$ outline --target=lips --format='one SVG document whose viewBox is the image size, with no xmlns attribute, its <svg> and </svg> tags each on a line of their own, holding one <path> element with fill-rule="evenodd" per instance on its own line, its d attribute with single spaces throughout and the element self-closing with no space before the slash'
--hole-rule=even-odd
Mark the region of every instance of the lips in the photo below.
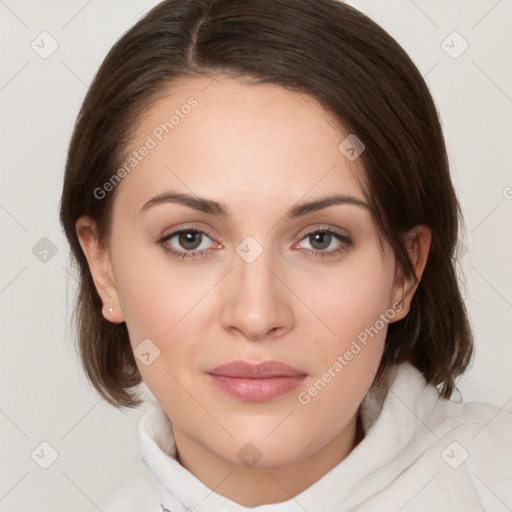
<svg viewBox="0 0 512 512">
<path fill-rule="evenodd" d="M 294 377 L 308 374 L 293 367 L 277 361 L 268 361 L 258 364 L 253 364 L 243 361 L 234 361 L 216 367 L 207 373 L 219 376 L 223 376 L 237 378 L 256 379 L 260 379 L 276 377 Z"/>
<path fill-rule="evenodd" d="M 308 373 L 277 361 L 268 361 L 258 364 L 253 364 L 243 361 L 234 361 L 216 367 L 206 373 L 215 385 L 223 391 L 242 400 L 255 401 L 264 401 L 273 399 L 290 392 L 303 382 Z"/>
</svg>

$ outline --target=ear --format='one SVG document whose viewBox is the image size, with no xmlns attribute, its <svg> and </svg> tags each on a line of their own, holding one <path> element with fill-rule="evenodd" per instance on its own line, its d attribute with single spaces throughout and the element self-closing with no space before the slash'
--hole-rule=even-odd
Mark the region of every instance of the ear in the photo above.
<svg viewBox="0 0 512 512">
<path fill-rule="evenodd" d="M 405 317 L 409 312 L 412 299 L 421 279 L 424 269 L 426 265 L 430 248 L 432 235 L 430 228 L 425 225 L 417 225 L 405 234 L 405 243 L 409 257 L 415 271 L 418 282 L 416 283 L 412 277 L 406 277 L 401 269 L 397 268 L 395 272 L 395 280 L 393 285 L 392 298 L 392 305 L 399 304 L 403 301 L 403 305 L 395 307 L 396 314 L 393 318 L 393 321 L 397 321 Z"/>
<path fill-rule="evenodd" d="M 87 216 L 82 216 L 77 221 L 75 226 L 79 241 L 88 263 L 91 274 L 97 291 L 104 305 L 102 309 L 103 316 L 109 321 L 115 323 L 120 323 L 124 321 L 124 315 L 121 309 L 118 293 L 111 267 L 110 255 L 108 249 L 102 246 L 99 241 L 96 234 L 96 229 L 94 220 Z M 108 310 L 112 307 L 112 311 Z"/>
</svg>

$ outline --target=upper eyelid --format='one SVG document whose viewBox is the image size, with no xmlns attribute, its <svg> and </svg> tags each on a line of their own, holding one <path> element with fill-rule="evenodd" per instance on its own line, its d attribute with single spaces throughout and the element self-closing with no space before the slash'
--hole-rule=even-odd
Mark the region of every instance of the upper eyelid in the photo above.
<svg viewBox="0 0 512 512">
<path fill-rule="evenodd" d="M 305 229 L 300 231 L 296 236 L 300 236 L 302 238 L 310 234 L 318 231 L 322 231 L 331 232 L 343 237 L 350 237 L 349 233 L 344 234 L 341 232 L 341 228 L 335 228 L 331 227 L 322 224 L 318 224 L 313 227 L 309 228 L 305 228 Z"/>
</svg>

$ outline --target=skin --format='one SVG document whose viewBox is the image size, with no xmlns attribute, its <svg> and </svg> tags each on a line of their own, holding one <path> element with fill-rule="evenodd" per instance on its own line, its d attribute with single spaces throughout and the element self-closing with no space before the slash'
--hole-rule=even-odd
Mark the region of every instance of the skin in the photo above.
<svg viewBox="0 0 512 512">
<path fill-rule="evenodd" d="M 102 312 L 110 322 L 126 322 L 133 349 L 148 337 L 161 353 L 148 367 L 136 359 L 143 380 L 171 419 L 180 463 L 212 490 L 248 507 L 289 500 L 313 484 L 346 457 L 355 445 L 357 409 L 371 385 L 383 352 L 387 325 L 307 404 L 299 403 L 298 394 L 313 385 L 350 346 L 354 339 L 403 298 L 404 304 L 391 321 L 405 317 L 417 285 L 403 275 L 387 242 L 381 252 L 376 229 L 368 209 L 350 204 L 335 205 L 290 221 L 283 216 L 293 205 L 338 192 L 365 201 L 357 179 L 361 159 L 350 162 L 337 148 L 346 136 L 331 115 L 310 97 L 269 84 L 255 85 L 225 77 L 184 79 L 148 110 L 137 128 L 133 148 L 140 147 L 158 125 L 192 96 L 199 104 L 121 181 L 114 204 L 112 234 L 105 247 L 94 238 L 94 220 L 84 216 L 75 225 L 98 291 L 106 307 Z M 204 371 L 238 358 L 255 363 L 277 359 L 309 374 L 300 388 L 273 400 L 255 403 L 230 396 L 212 385 Z M 160 204 L 140 213 L 147 200 L 170 190 L 223 202 L 231 214 L 224 219 L 175 203 Z M 171 257 L 156 241 L 186 226 L 207 233 L 193 250 L 176 236 L 165 244 L 181 252 L 208 250 L 203 256 L 183 260 Z M 432 234 L 426 226 L 417 226 L 407 235 L 407 248 L 419 279 L 425 265 Z M 256 260 L 248 264 L 235 250 L 248 235 L 256 239 L 263 251 Z M 323 244 L 307 234 L 318 226 L 350 237 L 354 244 L 346 246 L 334 237 Z M 262 457 L 253 467 L 245 467 L 236 454 L 249 441 L 257 447 Z M 343 251 L 323 259 L 317 255 L 341 247 Z"/>
</svg>

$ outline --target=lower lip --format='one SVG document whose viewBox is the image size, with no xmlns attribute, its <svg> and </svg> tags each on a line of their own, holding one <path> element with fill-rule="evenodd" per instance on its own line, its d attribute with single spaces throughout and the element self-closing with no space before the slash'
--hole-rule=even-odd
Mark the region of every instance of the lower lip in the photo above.
<svg viewBox="0 0 512 512">
<path fill-rule="evenodd" d="M 306 376 L 286 376 L 256 379 L 238 378 L 208 374 L 212 379 L 214 384 L 223 391 L 242 400 L 253 401 L 265 401 L 273 399 L 290 392 L 296 388 L 305 380 Z"/>
</svg>

